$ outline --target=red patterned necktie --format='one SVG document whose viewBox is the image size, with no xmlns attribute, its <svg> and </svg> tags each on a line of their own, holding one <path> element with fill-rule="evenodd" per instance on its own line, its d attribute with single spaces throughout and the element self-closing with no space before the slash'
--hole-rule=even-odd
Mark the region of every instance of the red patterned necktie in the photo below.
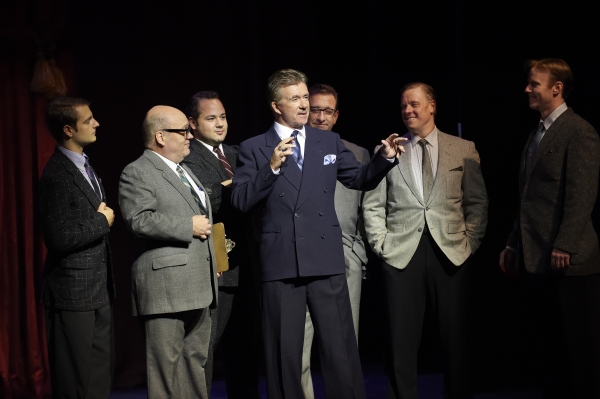
<svg viewBox="0 0 600 399">
<path fill-rule="evenodd" d="M 224 167 L 228 174 L 230 178 L 233 178 L 234 174 L 230 164 L 229 163 L 223 153 L 220 149 L 219 147 L 214 147 L 213 150 L 217 155 L 223 167 Z"/>
</svg>

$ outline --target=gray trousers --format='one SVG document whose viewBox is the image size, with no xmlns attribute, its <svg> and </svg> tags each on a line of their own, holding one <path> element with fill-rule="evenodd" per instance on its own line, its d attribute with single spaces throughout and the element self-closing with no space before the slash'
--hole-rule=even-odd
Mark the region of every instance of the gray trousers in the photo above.
<svg viewBox="0 0 600 399">
<path fill-rule="evenodd" d="M 362 267 L 362 261 L 354 254 L 348 254 L 353 250 L 344 246 L 346 269 L 346 275 L 352 313 L 353 322 L 357 343 L 358 345 L 358 338 L 359 316 L 362 281 L 363 272 Z M 314 329 L 308 306 L 306 310 L 305 332 L 302 359 L 302 370 L 301 381 L 305 397 L 305 399 L 314 399 L 314 395 L 313 386 L 310 368 L 311 352 L 314 335 Z"/>
<path fill-rule="evenodd" d="M 205 308 L 173 313 L 147 316 L 145 321 L 146 341 L 148 399 L 154 399 L 181 398 L 208 399 L 207 383 L 205 375 L 205 371 L 208 355 L 211 327 L 211 309 Z"/>
</svg>

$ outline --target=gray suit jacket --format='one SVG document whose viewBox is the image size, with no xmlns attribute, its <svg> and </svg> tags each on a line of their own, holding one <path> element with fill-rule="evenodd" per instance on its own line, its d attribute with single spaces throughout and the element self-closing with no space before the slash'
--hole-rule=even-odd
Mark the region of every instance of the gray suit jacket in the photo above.
<svg viewBox="0 0 600 399">
<path fill-rule="evenodd" d="M 201 213 L 191 193 L 179 178 L 158 155 L 146 149 L 143 155 L 124 169 L 120 178 L 119 191 L 119 204 L 124 218 L 129 229 L 135 236 L 135 260 L 132 267 L 132 289 L 134 309 L 134 315 L 146 315 L 178 312 L 195 309 L 205 308 L 212 304 L 216 305 L 216 266 L 211 255 L 214 251 L 211 237 L 204 241 L 194 237 L 192 231 L 192 217 Z M 203 187 L 187 167 L 183 166 L 191 175 L 198 186 Z M 210 202 L 205 202 L 210 214 Z"/>
<path fill-rule="evenodd" d="M 414 254 L 426 222 L 434 240 L 452 263 L 459 266 L 478 248 L 486 228 L 488 200 L 480 166 L 479 156 L 473 143 L 438 131 L 439 155 L 436 178 L 428 202 L 423 202 L 422 193 L 418 192 L 411 165 L 411 145 L 405 145 L 406 153 L 401 155 L 399 165 L 391 170 L 375 191 L 365 193 L 363 204 L 363 212 L 367 237 L 372 249 L 383 261 L 396 268 L 404 269 Z M 410 134 L 404 135 L 410 140 Z"/>
<path fill-rule="evenodd" d="M 363 192 L 346 188 L 339 180 L 336 184 L 336 190 L 334 198 L 335 208 L 342 232 L 342 240 L 344 247 L 344 254 L 346 266 L 350 261 L 360 266 L 367 263 L 367 256 L 365 246 L 361 233 L 364 229 L 360 210 L 362 203 Z M 366 149 L 342 139 L 342 141 L 347 148 L 353 152 L 357 160 L 362 164 L 368 163 L 370 159 L 370 154 Z"/>
<path fill-rule="evenodd" d="M 525 171 L 525 162 L 527 149 L 535 131 L 530 134 L 522 154 L 519 179 L 520 197 L 520 211 L 515 227 L 508 241 L 509 246 L 520 249 L 523 253 L 524 267 L 528 272 L 536 273 L 548 271 L 550 267 L 550 256 L 554 246 L 571 254 L 570 266 L 565 275 L 586 275 L 600 272 L 600 253 L 597 235 L 593 228 L 591 215 L 597 195 L 600 164 L 600 140 L 596 131 L 590 124 L 576 114 L 569 108 L 555 120 L 543 137 L 532 161 L 533 165 L 528 176 Z"/>
</svg>

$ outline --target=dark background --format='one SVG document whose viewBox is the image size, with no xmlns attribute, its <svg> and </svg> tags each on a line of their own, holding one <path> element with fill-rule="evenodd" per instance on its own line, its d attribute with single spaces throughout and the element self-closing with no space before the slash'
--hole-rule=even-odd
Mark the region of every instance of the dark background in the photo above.
<svg viewBox="0 0 600 399">
<path fill-rule="evenodd" d="M 528 299 L 517 294 L 514 284 L 498 272 L 497 262 L 517 210 L 517 169 L 523 143 L 540 116 L 528 108 L 525 94 L 526 76 L 522 66 L 526 59 L 552 57 L 565 59 L 574 70 L 576 86 L 567 103 L 594 126 L 600 126 L 597 96 L 600 86 L 596 77 L 598 36 L 597 13 L 590 11 L 591 2 L 512 1 L 381 2 L 195 1 L 146 2 L 71 1 L 67 26 L 60 40 L 74 52 L 78 93 L 92 102 L 91 108 L 100 124 L 97 143 L 86 149 L 108 192 L 108 205 L 117 210 L 118 177 L 123 168 L 141 154 L 141 124 L 147 110 L 158 103 L 183 109 L 189 96 L 200 90 L 218 90 L 228 115 L 229 131 L 226 143 L 235 144 L 267 130 L 272 121 L 265 94 L 266 78 L 278 68 L 295 68 L 307 73 L 310 83 L 328 83 L 336 88 L 340 96 L 340 117 L 334 129 L 345 138 L 370 150 L 391 132 L 405 133 L 399 111 L 399 89 L 403 84 L 417 80 L 431 84 L 438 92 L 437 126 L 446 133 L 457 134 L 461 122 L 463 137 L 476 143 L 490 200 L 488 231 L 476 256 L 475 287 L 473 293 L 473 349 L 478 390 L 521 385 L 527 380 L 519 377 L 530 365 L 521 361 L 526 345 L 519 341 L 519 301 Z M 132 386 L 144 382 L 145 366 L 142 324 L 130 315 L 129 287 L 132 243 L 120 216 L 112 228 L 111 239 L 117 273 L 118 297 L 115 305 L 118 359 L 115 386 Z M 371 279 L 365 283 L 361 316 L 360 346 L 363 363 L 377 367 L 382 364 L 383 306 L 377 265 L 371 263 Z M 431 327 L 425 336 L 420 366 L 422 372 L 440 371 L 439 346 Z"/>
</svg>

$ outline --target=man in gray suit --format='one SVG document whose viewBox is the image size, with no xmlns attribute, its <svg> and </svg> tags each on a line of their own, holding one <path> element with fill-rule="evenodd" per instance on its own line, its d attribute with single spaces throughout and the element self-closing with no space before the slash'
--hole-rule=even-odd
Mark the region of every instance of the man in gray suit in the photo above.
<svg viewBox="0 0 600 399">
<path fill-rule="evenodd" d="M 573 87 L 573 75 L 568 64 L 560 59 L 529 60 L 525 65 L 529 76 L 526 88 L 530 107 L 540 113 L 538 127 L 530 133 L 522 153 L 519 178 L 520 200 L 519 213 L 505 250 L 500 254 L 500 265 L 506 273 L 514 274 L 516 264 L 528 294 L 523 304 L 533 331 L 529 347 L 539 350 L 533 355 L 541 360 L 545 398 L 600 398 L 600 271 L 600 250 L 591 215 L 597 196 L 600 167 L 600 140 L 596 131 L 591 125 L 567 107 L 565 100 Z"/>
<path fill-rule="evenodd" d="M 355 334 L 358 342 L 359 315 L 363 270 L 367 262 L 367 256 L 363 239 L 360 232 L 364 229 L 362 224 L 361 205 L 363 192 L 346 188 L 342 183 L 336 181 L 336 189 L 334 199 L 336 213 L 340 222 L 346 269 L 346 275 Z M 339 116 L 338 101 L 338 93 L 333 87 L 323 84 L 314 84 L 309 89 L 310 112 L 308 120 L 308 124 L 312 127 L 323 130 L 331 131 Z M 310 399 L 314 398 L 314 393 L 310 369 L 311 351 L 314 334 L 314 327 L 307 307 L 304 344 L 302 362 L 302 382 L 305 398 Z M 345 146 L 352 151 L 358 161 L 363 164 L 369 163 L 370 157 L 369 153 L 366 149 L 342 139 Z"/>
<path fill-rule="evenodd" d="M 145 322 L 148 383 L 148 398 L 208 398 L 204 369 L 207 360 L 211 326 L 211 307 L 216 307 L 216 276 L 212 245 L 210 204 L 199 181 L 187 167 L 180 164 L 189 153 L 191 134 L 187 118 L 180 110 L 165 106 L 156 106 L 148 112 L 143 124 L 145 150 L 142 156 L 127 166 L 120 177 L 119 204 L 127 225 L 134 235 L 136 252 L 132 270 L 133 313 L 143 317 Z"/>
<path fill-rule="evenodd" d="M 486 228 L 488 199 L 480 168 L 479 156 L 473 143 L 441 132 L 434 123 L 437 104 L 433 87 L 417 82 L 406 85 L 402 90 L 401 101 L 402 120 L 410 132 L 403 136 L 410 140 L 398 166 L 391 170 L 375 191 L 364 193 L 363 212 L 366 232 L 369 243 L 382 262 L 383 281 L 387 300 L 391 342 L 388 353 L 388 398 L 416 399 L 417 359 L 426 304 L 429 300 L 436 314 L 443 346 L 447 360 L 445 375 L 445 398 L 471 398 L 467 356 L 468 350 L 467 334 L 468 280 L 473 254 L 479 246 Z"/>
</svg>

